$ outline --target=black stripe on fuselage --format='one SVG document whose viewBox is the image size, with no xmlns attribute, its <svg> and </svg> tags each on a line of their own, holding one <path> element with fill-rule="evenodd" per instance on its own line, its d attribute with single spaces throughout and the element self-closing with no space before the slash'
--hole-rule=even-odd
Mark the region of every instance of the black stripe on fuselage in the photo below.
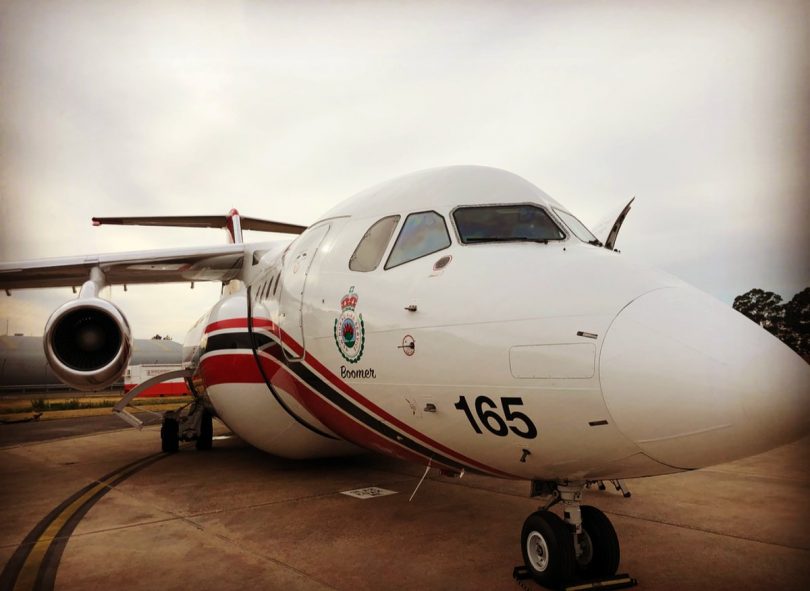
<svg viewBox="0 0 810 591">
<path fill-rule="evenodd" d="M 251 333 L 243 331 L 239 332 L 225 332 L 209 336 L 205 348 L 204 353 L 227 350 L 248 349 L 252 351 L 258 370 L 271 394 L 282 409 L 299 424 L 315 434 L 331 440 L 339 440 L 338 438 L 319 429 L 294 412 L 283 400 L 265 373 L 258 357 L 257 350 L 265 351 L 279 347 L 278 343 L 268 335 L 255 332 Z"/>
<path fill-rule="evenodd" d="M 254 349 L 254 339 L 251 338 L 251 334 L 243 330 L 240 332 L 229 332 L 209 335 L 204 350 L 205 353 L 222 350 L 245 349 Z M 254 333 L 256 349 L 263 346 L 275 342 L 267 335 Z"/>
<path fill-rule="evenodd" d="M 481 471 L 464 465 L 422 445 L 361 408 L 337 391 L 334 387 L 312 371 L 301 362 L 288 363 L 285 358 L 278 342 L 269 336 L 255 331 L 252 333 L 256 341 L 256 349 L 251 341 L 251 332 L 229 332 L 209 336 L 205 352 L 232 349 L 252 349 L 257 357 L 259 349 L 298 377 L 313 390 L 365 426 L 392 441 L 414 452 L 439 461 L 448 466 L 459 469 L 469 469 L 479 472 Z M 260 371 L 273 395 L 282 407 L 301 424 L 314 430 L 295 415 L 283 402 L 265 375 L 261 363 L 256 359 Z M 315 431 L 319 434 L 329 437 L 321 432 Z"/>
<path fill-rule="evenodd" d="M 301 362 L 289 363 L 286 367 L 317 393 L 350 416 L 371 430 L 412 451 L 440 462 L 448 466 L 462 470 L 470 468 L 437 452 L 424 446 L 400 432 L 350 401 L 347 397 L 340 393 L 331 385 L 312 371 Z M 283 354 L 277 350 L 267 353 L 276 359 L 280 364 L 284 364 Z"/>
</svg>

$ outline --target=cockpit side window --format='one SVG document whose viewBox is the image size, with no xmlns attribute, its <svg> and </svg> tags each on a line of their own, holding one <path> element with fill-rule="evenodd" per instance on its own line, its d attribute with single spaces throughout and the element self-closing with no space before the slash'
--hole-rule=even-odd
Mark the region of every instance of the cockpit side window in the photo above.
<svg viewBox="0 0 810 591">
<path fill-rule="evenodd" d="M 514 205 L 504 205 L 461 207 L 454 210 L 453 216 L 461 243 L 468 244 L 486 242 L 545 242 L 565 239 L 565 235 L 544 209 L 533 204 L 516 204 Z"/>
<path fill-rule="evenodd" d="M 555 208 L 554 210 L 571 232 L 578 238 L 584 242 L 595 245 L 601 246 L 600 241 L 592 234 L 588 228 L 573 215 L 565 211 Z"/>
<path fill-rule="evenodd" d="M 410 214 L 406 219 L 388 258 L 385 269 L 389 269 L 444 249 L 449 247 L 451 243 L 444 218 L 434 211 L 429 211 Z"/>
<path fill-rule="evenodd" d="M 362 272 L 374 271 L 378 266 L 389 243 L 394 230 L 399 222 L 400 216 L 396 215 L 383 218 L 374 223 L 365 233 L 351 257 L 349 263 L 350 270 Z"/>
</svg>

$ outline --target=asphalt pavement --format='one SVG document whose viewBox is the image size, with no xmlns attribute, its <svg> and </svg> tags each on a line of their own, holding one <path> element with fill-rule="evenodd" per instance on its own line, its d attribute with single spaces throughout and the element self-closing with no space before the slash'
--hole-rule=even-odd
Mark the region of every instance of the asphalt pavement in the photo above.
<svg viewBox="0 0 810 591">
<path fill-rule="evenodd" d="M 249 588 L 348 591 L 458 589 L 520 591 L 511 571 L 521 560 L 519 536 L 523 520 L 538 507 L 540 499 L 529 499 L 527 482 L 494 479 L 469 473 L 459 480 L 430 473 L 410 500 L 425 471 L 422 467 L 371 454 L 353 457 L 303 461 L 285 460 L 258 451 L 233 436 L 217 420 L 213 450 L 197 452 L 190 443 L 174 454 L 161 454 L 158 426 L 137 431 L 110 416 L 0 426 L 0 483 L 0 517 L 0 589 L 31 588 L 84 591 L 88 589 L 207 589 L 227 591 Z M 603 510 L 615 526 L 621 545 L 620 570 L 639 579 L 639 588 L 657 591 L 767 589 L 805 591 L 810 588 L 810 504 L 810 437 L 759 456 L 694 472 L 627 481 L 633 496 L 625 499 L 609 486 L 606 491 L 587 490 L 584 501 Z"/>
<path fill-rule="evenodd" d="M 81 436 L 110 431 L 133 428 L 115 415 L 109 415 L 53 420 L 43 420 L 0 424 L 0 447 L 4 447 L 17 444 L 51 440 L 60 438 Z M 153 414 L 145 412 L 135 413 L 146 426 L 159 424 L 161 419 Z"/>
</svg>

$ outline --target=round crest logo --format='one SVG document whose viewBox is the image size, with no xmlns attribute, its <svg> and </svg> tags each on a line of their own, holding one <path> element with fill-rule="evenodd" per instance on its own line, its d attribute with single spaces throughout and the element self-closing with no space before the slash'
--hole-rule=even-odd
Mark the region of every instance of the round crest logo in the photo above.
<svg viewBox="0 0 810 591">
<path fill-rule="evenodd" d="M 356 312 L 357 303 L 359 298 L 352 285 L 349 291 L 340 301 L 342 311 L 339 317 L 334 322 L 334 335 L 336 346 L 345 360 L 350 363 L 357 363 L 363 355 L 364 345 L 364 324 L 362 315 Z"/>
</svg>

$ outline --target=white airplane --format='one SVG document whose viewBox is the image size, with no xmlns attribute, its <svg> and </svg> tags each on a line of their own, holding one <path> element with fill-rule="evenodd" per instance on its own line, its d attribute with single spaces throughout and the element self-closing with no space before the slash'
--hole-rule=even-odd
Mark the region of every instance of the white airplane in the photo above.
<svg viewBox="0 0 810 591">
<path fill-rule="evenodd" d="M 56 310 L 47 324 L 43 343 L 52 369 L 69 385 L 84 389 L 103 388 L 121 378 L 130 353 L 130 328 L 120 309 L 97 295 L 107 285 L 180 281 L 222 281 L 222 298 L 196 322 L 185 339 L 184 373 L 198 401 L 183 413 L 167 415 L 162 428 L 163 450 L 176 451 L 179 439 L 196 439 L 199 448 L 210 446 L 212 413 L 245 441 L 269 453 L 290 458 L 336 456 L 370 450 L 461 476 L 467 470 L 496 477 L 531 480 L 531 492 L 564 503 L 564 520 L 545 507 L 526 518 L 520 541 L 526 567 L 539 583 L 552 586 L 580 577 L 611 577 L 618 568 L 620 552 L 614 528 L 602 511 L 581 503 L 583 490 L 589 482 L 669 474 L 751 456 L 807 435 L 809 365 L 776 338 L 728 306 L 669 275 L 632 264 L 612 247 L 629 206 L 606 229 L 606 247 L 565 207 L 522 178 L 494 168 L 459 166 L 417 172 L 370 188 L 339 205 L 307 228 L 238 216 L 170 218 L 96 218 L 93 223 L 227 227 L 232 244 L 215 248 L 178 249 L 0 264 L 0 289 L 82 285 L 79 296 Z M 301 233 L 294 241 L 243 244 L 242 229 Z"/>
</svg>

